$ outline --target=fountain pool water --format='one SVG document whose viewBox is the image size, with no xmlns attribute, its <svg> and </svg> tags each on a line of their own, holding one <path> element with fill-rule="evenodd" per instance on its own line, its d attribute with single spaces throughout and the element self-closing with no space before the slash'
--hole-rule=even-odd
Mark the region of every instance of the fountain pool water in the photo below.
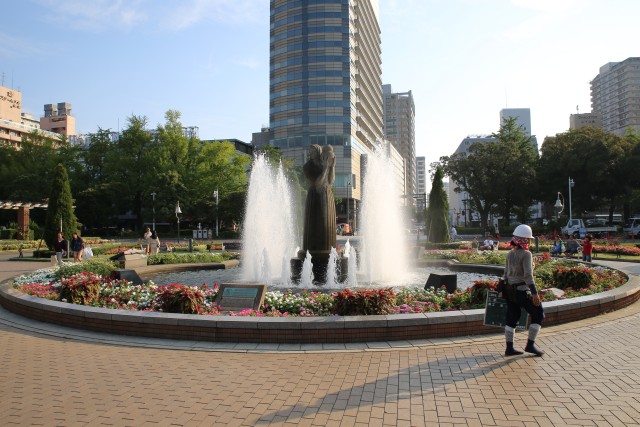
<svg viewBox="0 0 640 427">
<path fill-rule="evenodd" d="M 145 279 L 150 279 L 157 284 L 164 284 L 177 283 L 198 286 L 204 284 L 211 286 L 215 283 L 232 283 L 241 281 L 241 272 L 238 268 L 223 270 L 202 269 L 198 270 L 183 270 L 153 273 L 145 274 Z M 395 288 L 404 287 L 418 287 L 423 288 L 428 278 L 430 273 L 446 274 L 452 272 L 446 268 L 430 267 L 423 268 L 421 267 L 410 271 L 395 278 L 385 281 L 366 283 L 362 282 L 354 286 L 348 281 L 348 287 L 353 288 L 363 287 L 370 288 L 391 287 Z M 275 281 L 269 284 L 269 290 L 299 289 L 318 290 L 317 291 L 343 289 L 344 285 L 333 288 L 323 285 L 316 285 L 307 283 L 297 285 Z M 496 276 L 475 273 L 457 272 L 457 286 L 462 289 L 472 286 L 475 280 L 496 280 Z"/>
</svg>

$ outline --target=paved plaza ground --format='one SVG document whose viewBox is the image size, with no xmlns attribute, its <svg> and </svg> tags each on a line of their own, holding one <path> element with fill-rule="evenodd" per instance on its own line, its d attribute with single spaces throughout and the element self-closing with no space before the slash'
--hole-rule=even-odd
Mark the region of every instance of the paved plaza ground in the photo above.
<svg viewBox="0 0 640 427">
<path fill-rule="evenodd" d="M 349 345 L 300 346 L 288 345 L 214 344 L 117 336 L 80 331 L 27 320 L 0 308 L 0 426 L 74 426 L 79 425 L 146 426 L 436 426 L 561 426 L 565 425 L 640 426 L 640 302 L 623 310 L 565 325 L 543 328 L 537 343 L 548 353 L 540 358 L 525 356 L 505 358 L 503 334 L 469 338 Z M 10 262 L 0 255 L 0 280 L 45 265 L 31 262 Z M 640 264 L 605 262 L 630 274 L 640 274 Z M 516 334 L 517 347 L 526 343 L 526 334 Z"/>
</svg>

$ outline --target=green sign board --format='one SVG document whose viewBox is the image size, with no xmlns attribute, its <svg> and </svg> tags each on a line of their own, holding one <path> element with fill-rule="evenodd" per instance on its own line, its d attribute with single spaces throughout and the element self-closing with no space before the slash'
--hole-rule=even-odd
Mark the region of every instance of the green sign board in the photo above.
<svg viewBox="0 0 640 427">
<path fill-rule="evenodd" d="M 504 327 L 505 323 L 507 304 L 506 300 L 498 297 L 498 293 L 494 291 L 489 291 L 487 294 L 486 306 L 484 320 L 484 325 L 491 326 Z M 522 330 L 527 330 L 528 314 L 525 309 L 521 309 L 521 316 L 515 329 Z"/>
</svg>

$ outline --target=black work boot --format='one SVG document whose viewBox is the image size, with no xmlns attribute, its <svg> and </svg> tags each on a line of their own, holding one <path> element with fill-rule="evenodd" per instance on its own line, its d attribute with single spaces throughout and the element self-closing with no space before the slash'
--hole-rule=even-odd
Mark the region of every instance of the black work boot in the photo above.
<svg viewBox="0 0 640 427">
<path fill-rule="evenodd" d="M 521 351 L 519 351 L 514 348 L 514 346 L 513 342 L 506 342 L 506 345 L 505 356 L 510 356 L 521 355 L 524 353 Z"/>
<path fill-rule="evenodd" d="M 535 345 L 535 342 L 531 340 L 528 340 L 526 346 L 524 350 L 529 353 L 533 354 L 536 356 L 541 356 L 545 353 Z"/>
</svg>

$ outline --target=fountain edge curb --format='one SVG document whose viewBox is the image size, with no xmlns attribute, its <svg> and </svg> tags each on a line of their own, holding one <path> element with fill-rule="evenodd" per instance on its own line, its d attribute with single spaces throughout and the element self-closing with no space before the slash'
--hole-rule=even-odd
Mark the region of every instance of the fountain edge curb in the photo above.
<svg viewBox="0 0 640 427">
<path fill-rule="evenodd" d="M 15 313 L 35 320 L 99 332 L 150 337 L 219 342 L 284 343 L 341 343 L 422 339 L 476 335 L 499 332 L 497 328 L 483 325 L 484 309 L 411 314 L 368 316 L 341 316 L 294 318 L 208 316 L 107 309 L 83 306 L 38 298 L 24 294 L 11 287 L 12 278 L 0 283 L 0 305 Z M 623 308 L 640 299 L 640 277 L 629 276 L 629 282 L 611 291 L 565 300 L 545 302 L 545 325 L 554 325 L 583 319 Z"/>
</svg>

